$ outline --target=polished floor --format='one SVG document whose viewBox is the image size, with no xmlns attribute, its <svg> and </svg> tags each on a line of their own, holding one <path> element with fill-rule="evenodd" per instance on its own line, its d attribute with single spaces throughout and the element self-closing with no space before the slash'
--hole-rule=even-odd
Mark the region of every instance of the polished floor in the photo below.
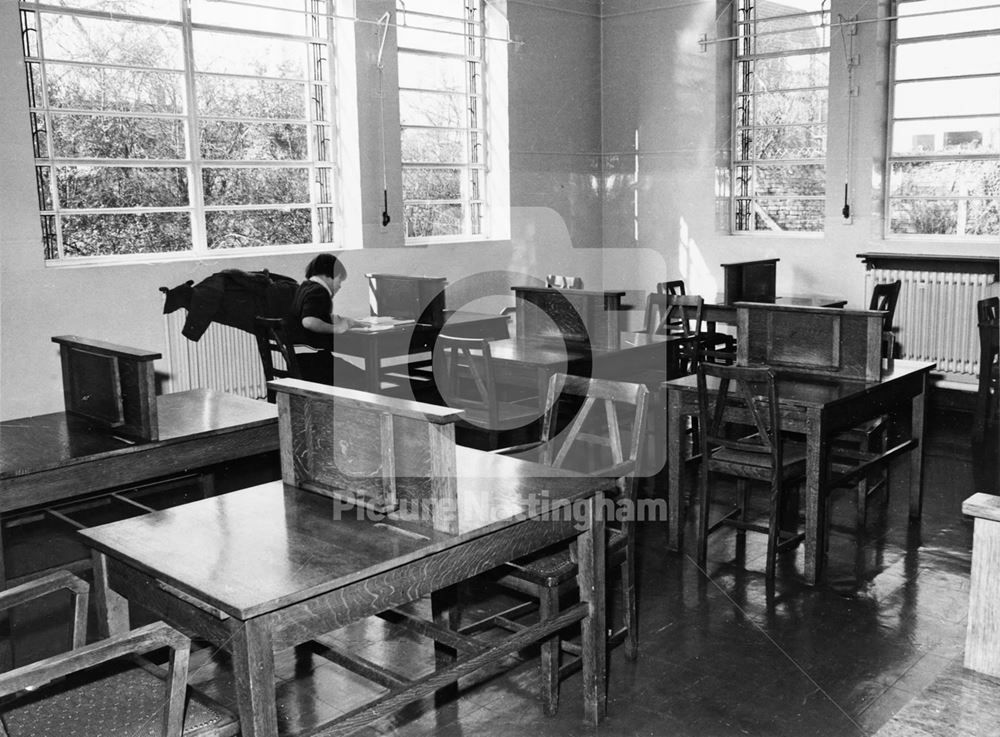
<svg viewBox="0 0 1000 737">
<path fill-rule="evenodd" d="M 940 409 L 930 413 L 925 457 L 926 491 L 923 520 L 917 525 L 907 524 L 905 495 L 895 489 L 884 512 L 876 502 L 861 542 L 853 530 L 854 508 L 848 495 L 835 501 L 829 566 L 823 585 L 811 588 L 800 583 L 802 550 L 789 552 L 779 567 L 777 586 L 769 592 L 763 577 L 763 541 L 752 534 L 738 560 L 734 536 L 718 535 L 710 548 L 707 570 L 697 568 L 689 547 L 684 555 L 664 553 L 662 525 L 647 523 L 640 528 L 640 657 L 629 663 L 619 647 L 610 658 L 608 718 L 596 729 L 582 723 L 578 674 L 563 682 L 559 715 L 545 718 L 539 702 L 536 664 L 529 653 L 502 675 L 476 674 L 455 699 L 436 709 L 432 699 L 421 701 L 360 733 L 368 735 L 528 735 L 825 736 L 872 735 L 899 712 L 901 721 L 885 727 L 890 735 L 956 735 L 945 725 L 936 732 L 919 708 L 936 684 L 944 695 L 930 712 L 952 709 L 952 725 L 966 713 L 964 698 L 953 696 L 964 644 L 972 523 L 961 514 L 961 502 L 975 491 L 999 493 L 995 429 L 981 446 L 969 442 L 969 415 Z M 283 733 L 306 729 L 377 696 L 382 690 L 303 648 L 282 653 L 278 660 L 279 719 Z M 371 659 L 411 676 L 431 671 L 434 651 L 429 643 L 374 617 L 328 636 Z M 35 563 L 65 546 L 49 524 L 39 521 L 19 526 L 6 535 L 15 568 Z M 52 607 L 36 607 L 13 620 L 18 660 L 49 646 L 61 611 Z M 232 685 L 225 657 L 202 648 L 194 657 L 194 683 L 222 702 L 232 702 Z M 977 710 L 985 710 L 987 727 L 969 734 L 1000 734 L 1000 682 L 975 680 Z M 485 584 L 466 591 L 466 618 L 502 605 L 504 600 Z M 900 710 L 909 704 L 916 723 Z M 986 703 L 995 690 L 997 704 Z"/>
</svg>

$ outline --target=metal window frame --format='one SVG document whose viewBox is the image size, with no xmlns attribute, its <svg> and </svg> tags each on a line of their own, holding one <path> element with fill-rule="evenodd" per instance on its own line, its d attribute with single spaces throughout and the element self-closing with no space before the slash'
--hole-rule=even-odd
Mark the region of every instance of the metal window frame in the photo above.
<svg viewBox="0 0 1000 737">
<path fill-rule="evenodd" d="M 902 46 L 919 43 L 970 38 L 995 37 L 1000 43 L 1000 28 L 968 30 L 954 33 L 899 37 L 895 20 L 899 18 L 899 6 L 920 0 L 893 0 L 889 46 L 890 51 L 886 117 L 886 139 L 883 186 L 883 239 L 923 240 L 937 239 L 949 242 L 982 242 L 996 239 L 996 234 L 977 235 L 957 232 L 949 234 L 893 232 L 893 204 L 902 201 L 953 201 L 961 203 L 1000 201 L 1000 197 L 966 195 L 916 196 L 893 195 L 893 164 L 903 163 L 960 162 L 970 161 L 997 160 L 999 153 L 944 153 L 931 155 L 893 154 L 895 124 L 900 122 L 960 119 L 1000 115 L 1000 109 L 993 113 L 963 114 L 950 114 L 942 110 L 942 115 L 894 116 L 897 85 L 933 81 L 949 81 L 965 79 L 1000 78 L 1000 72 L 896 78 L 897 50 Z M 957 13 L 983 9 L 978 7 L 948 9 Z"/>
<path fill-rule="evenodd" d="M 206 257 L 220 252 L 207 242 L 206 214 L 212 212 L 251 210 L 310 210 L 311 229 L 309 244 L 267 244 L 224 250 L 261 253 L 271 249 L 334 246 L 330 210 L 334 209 L 338 166 L 334 137 L 335 61 L 333 0 L 312 0 L 313 9 L 293 11 L 312 19 L 311 32 L 295 35 L 193 22 L 190 6 L 185 0 L 176 0 L 180 20 L 53 5 L 25 0 L 19 2 L 29 98 L 29 118 L 45 125 L 45 155 L 34 157 L 46 262 L 128 262 L 143 257 Z M 46 57 L 40 19 L 43 13 L 61 17 L 84 17 L 164 26 L 180 30 L 181 68 L 163 68 L 113 63 L 97 63 Z M 61 108 L 48 105 L 48 64 L 142 72 L 161 72 L 179 75 L 186 108 L 177 112 L 154 112 Z M 53 116 L 82 115 L 180 121 L 184 126 L 186 157 L 182 159 L 113 159 L 56 157 L 53 147 Z M 176 207 L 64 208 L 60 203 L 56 170 L 60 166 L 84 166 L 186 169 L 188 180 L 188 204 Z M 190 219 L 191 241 L 182 250 L 153 254 L 103 254 L 95 256 L 66 257 L 61 219 L 81 215 L 147 214 L 160 212 L 186 214 Z M 194 61 L 193 36 L 198 30 L 301 43 L 306 57 L 304 78 L 292 78 L 197 71 Z M 196 111 L 196 79 L 203 74 L 214 77 L 287 82 L 302 86 L 303 118 L 263 118 L 202 114 Z M 292 124 L 304 127 L 307 154 L 305 159 L 229 161 L 202 157 L 198 144 L 201 123 L 226 121 L 250 124 Z M 220 168 L 292 168 L 308 170 L 310 201 L 306 203 L 270 203 L 231 205 L 205 205 L 202 171 Z M 32 99 L 30 70 L 37 71 L 41 100 Z M 35 54 L 30 56 L 27 26 L 33 26 Z M 50 207 L 44 207 L 43 182 Z M 323 98 L 319 103 L 313 97 L 318 94 Z"/>
</svg>

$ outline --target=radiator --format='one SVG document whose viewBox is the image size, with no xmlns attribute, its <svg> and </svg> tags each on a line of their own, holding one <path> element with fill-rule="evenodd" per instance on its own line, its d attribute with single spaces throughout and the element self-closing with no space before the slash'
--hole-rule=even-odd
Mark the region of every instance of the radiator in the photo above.
<svg viewBox="0 0 1000 737">
<path fill-rule="evenodd" d="M 992 274 L 910 270 L 906 269 L 874 268 L 866 271 L 866 288 L 869 296 L 875 283 L 902 281 L 895 317 L 901 359 L 936 361 L 937 371 L 947 380 L 974 385 L 978 372 L 979 343 L 977 323 L 977 301 L 997 294 L 997 285 Z"/>
<path fill-rule="evenodd" d="M 252 398 L 266 397 L 266 385 L 255 339 L 249 333 L 216 323 L 210 325 L 199 341 L 191 341 L 180 334 L 187 314 L 183 309 L 164 316 L 165 342 L 165 360 L 169 374 L 163 384 L 163 393 L 169 393 L 198 388 L 210 388 Z"/>
</svg>

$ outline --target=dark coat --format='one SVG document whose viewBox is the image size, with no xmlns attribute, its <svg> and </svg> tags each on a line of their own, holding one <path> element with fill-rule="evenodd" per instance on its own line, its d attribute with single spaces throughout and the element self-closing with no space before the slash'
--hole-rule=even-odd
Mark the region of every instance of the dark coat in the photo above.
<svg viewBox="0 0 1000 737">
<path fill-rule="evenodd" d="M 173 288 L 160 287 L 165 296 L 164 315 L 183 307 L 189 311 L 181 334 L 193 341 L 198 341 L 213 321 L 255 334 L 255 317 L 288 317 L 299 282 L 289 277 L 264 271 L 252 272 L 230 269 L 217 272 L 196 284 L 190 281 Z"/>
</svg>

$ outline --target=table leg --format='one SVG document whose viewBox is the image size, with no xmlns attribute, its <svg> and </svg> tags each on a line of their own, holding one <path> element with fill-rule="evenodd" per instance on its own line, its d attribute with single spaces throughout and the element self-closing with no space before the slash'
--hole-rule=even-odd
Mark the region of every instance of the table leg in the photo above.
<svg viewBox="0 0 1000 737">
<path fill-rule="evenodd" d="M 365 371 L 366 375 L 367 391 L 374 393 L 381 393 L 381 362 L 379 354 L 377 337 L 369 341 L 368 349 L 365 356 Z"/>
<path fill-rule="evenodd" d="M 683 498 L 683 478 L 684 464 L 682 450 L 682 442 L 684 437 L 683 416 L 681 409 L 681 398 L 678 392 L 667 391 L 667 416 L 664 424 L 666 439 L 667 500 L 668 504 L 668 539 L 667 546 L 669 550 L 678 551 L 682 550 L 684 522 L 682 518 Z"/>
<path fill-rule="evenodd" d="M 925 402 L 927 394 L 928 373 L 924 372 L 922 378 L 921 392 L 912 398 L 910 413 L 910 436 L 917 441 L 917 447 L 909 452 L 909 473 L 908 486 L 910 495 L 909 512 L 910 519 L 917 520 L 921 519 L 923 495 L 923 466 L 925 417 Z"/>
<path fill-rule="evenodd" d="M 578 583 L 581 601 L 588 603 L 588 616 L 581 622 L 584 711 L 586 720 L 595 726 L 606 715 L 607 703 L 607 687 L 606 614 L 605 587 L 606 581 L 605 550 L 604 496 L 601 492 L 590 499 L 587 508 L 587 529 L 578 539 Z"/>
<path fill-rule="evenodd" d="M 823 487 L 823 477 L 829 458 L 829 444 L 821 411 L 813 411 L 808 414 L 806 420 L 806 466 L 805 487 L 806 503 L 804 577 L 810 585 L 816 584 L 821 574 L 825 555 L 825 491 Z"/>
<path fill-rule="evenodd" d="M 106 556 L 96 551 L 92 551 L 92 559 L 94 598 L 98 633 L 101 638 L 127 633 L 130 627 L 128 603 L 126 599 L 112 589 L 109 584 Z"/>
<path fill-rule="evenodd" d="M 241 624 L 232 639 L 232 656 L 240 725 L 240 732 L 243 737 L 276 737 L 278 733 L 275 691 L 273 650 L 270 629 L 259 619 L 251 619 Z"/>
<path fill-rule="evenodd" d="M 9 612 L 3 609 L 0 613 L 0 672 L 7 672 L 13 668 L 13 649 L 12 644 Z M 3 516 L 0 514 L 0 590 L 6 590 L 7 586 L 6 565 L 6 559 L 3 548 Z"/>
</svg>

